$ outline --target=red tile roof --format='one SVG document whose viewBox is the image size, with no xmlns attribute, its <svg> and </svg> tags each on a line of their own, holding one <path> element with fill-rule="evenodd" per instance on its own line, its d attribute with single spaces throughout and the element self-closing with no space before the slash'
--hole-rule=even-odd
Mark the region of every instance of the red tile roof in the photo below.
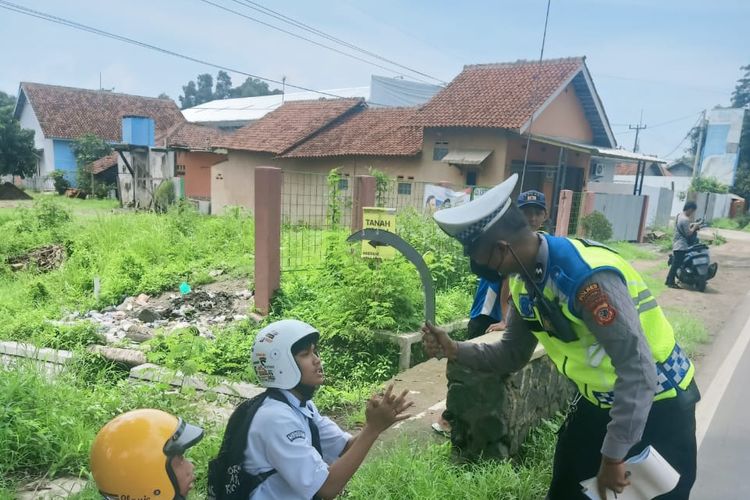
<svg viewBox="0 0 750 500">
<path fill-rule="evenodd" d="M 177 125 L 168 131 L 165 135 L 165 146 L 171 148 L 186 149 L 192 151 L 208 151 L 217 143 L 227 138 L 231 133 L 214 128 L 185 122 Z"/>
<path fill-rule="evenodd" d="M 412 156 L 421 152 L 423 139 L 422 128 L 410 125 L 418 111 L 413 108 L 369 108 L 348 116 L 285 153 L 282 157 L 322 157 L 345 156 Z"/>
<path fill-rule="evenodd" d="M 469 65 L 447 86 L 422 107 L 415 123 L 427 127 L 482 127 L 518 130 L 529 120 L 532 110 L 536 110 L 564 84 L 572 78 L 584 65 L 585 58 L 570 58 L 543 60 L 540 66 L 539 61 L 519 61 L 512 63 Z"/>
<path fill-rule="evenodd" d="M 647 162 L 645 173 L 645 175 L 672 176 L 672 173 L 667 168 L 660 164 Z M 637 164 L 633 163 L 618 163 L 615 168 L 615 175 L 637 175 Z"/>
<path fill-rule="evenodd" d="M 215 146 L 230 149 L 281 154 L 330 124 L 347 113 L 359 107 L 363 107 L 365 102 L 361 99 L 322 99 L 307 101 L 292 101 L 286 103 L 261 119 L 238 130 L 229 137 L 218 142 Z"/>
<path fill-rule="evenodd" d="M 155 122 L 155 131 L 162 132 L 185 120 L 175 103 L 170 99 L 161 99 L 123 94 L 99 90 L 92 90 L 33 83 L 21 82 L 21 90 L 33 109 L 44 133 L 47 138 L 56 138 L 75 139 L 87 133 L 92 133 L 108 141 L 121 142 L 122 117 L 130 115 L 152 117 Z"/>
<path fill-rule="evenodd" d="M 93 162 L 89 165 L 93 174 L 98 174 L 104 172 L 110 168 L 117 167 L 119 154 L 116 151 Z"/>
</svg>

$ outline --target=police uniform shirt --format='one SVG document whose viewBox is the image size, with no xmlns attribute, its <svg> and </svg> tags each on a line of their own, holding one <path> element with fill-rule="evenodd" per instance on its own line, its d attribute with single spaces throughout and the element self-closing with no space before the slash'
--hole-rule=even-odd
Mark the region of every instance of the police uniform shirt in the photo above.
<svg viewBox="0 0 750 500">
<path fill-rule="evenodd" d="M 618 377 L 614 387 L 615 399 L 610 412 L 611 421 L 607 428 L 607 433 L 601 448 L 601 453 L 612 458 L 623 458 L 631 447 L 640 441 L 653 400 L 656 386 L 656 371 L 651 352 L 627 287 L 620 276 L 610 270 L 598 270 L 583 282 L 579 290 L 595 283 L 609 297 L 611 306 L 618 313 L 612 323 L 605 326 L 598 323 L 589 310 L 576 303 L 576 311 L 611 359 Z M 506 330 L 500 340 L 494 343 L 480 344 L 458 342 L 458 363 L 481 370 L 511 373 L 520 370 L 530 359 L 538 342 L 514 306 L 509 311 Z M 532 273 L 541 289 L 548 276 L 546 270 L 550 249 L 542 236 L 535 268 Z M 597 356 L 592 356 L 591 363 L 596 363 Z"/>
<path fill-rule="evenodd" d="M 342 430 L 330 419 L 321 415 L 312 401 L 308 401 L 305 406 L 300 406 L 300 402 L 290 391 L 281 390 L 294 408 L 282 402 L 269 398 L 265 400 L 253 419 L 250 427 L 243 469 L 251 474 L 257 475 L 275 469 L 276 473 L 267 478 L 249 497 L 254 500 L 309 500 L 315 495 L 327 479 L 329 465 L 339 458 L 351 436 Z M 312 419 L 319 431 L 322 457 L 313 446 L 308 419 Z"/>
<path fill-rule="evenodd" d="M 481 278 L 479 281 L 478 287 L 470 313 L 470 318 L 473 319 L 483 315 L 488 316 L 498 322 L 502 320 L 502 314 L 500 300 L 500 283 L 494 282 Z"/>
</svg>

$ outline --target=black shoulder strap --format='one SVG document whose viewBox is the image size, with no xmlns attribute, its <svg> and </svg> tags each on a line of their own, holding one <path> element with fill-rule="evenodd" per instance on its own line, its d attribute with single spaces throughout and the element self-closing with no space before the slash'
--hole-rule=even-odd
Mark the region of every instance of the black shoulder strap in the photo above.
<svg viewBox="0 0 750 500">
<path fill-rule="evenodd" d="M 242 468 L 250 425 L 255 415 L 269 394 L 266 391 L 248 400 L 244 401 L 237 407 L 229 418 L 218 455 L 208 463 L 208 494 L 206 498 L 220 500 L 245 500 L 254 489 L 277 471 L 273 470 L 257 475 L 248 474 Z"/>
</svg>

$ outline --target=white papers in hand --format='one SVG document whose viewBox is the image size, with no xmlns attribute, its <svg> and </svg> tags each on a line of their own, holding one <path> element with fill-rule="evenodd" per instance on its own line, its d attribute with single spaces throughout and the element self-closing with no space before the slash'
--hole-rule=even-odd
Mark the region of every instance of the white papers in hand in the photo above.
<svg viewBox="0 0 750 500">
<path fill-rule="evenodd" d="M 678 483 L 680 475 L 674 469 L 652 446 L 648 446 L 639 455 L 632 457 L 626 461 L 626 469 L 629 474 L 628 478 L 631 483 L 622 493 L 618 494 L 611 490 L 607 490 L 606 500 L 649 500 L 673 490 Z M 584 487 L 584 492 L 591 500 L 602 500 L 598 493 L 596 476 L 580 483 Z"/>
</svg>

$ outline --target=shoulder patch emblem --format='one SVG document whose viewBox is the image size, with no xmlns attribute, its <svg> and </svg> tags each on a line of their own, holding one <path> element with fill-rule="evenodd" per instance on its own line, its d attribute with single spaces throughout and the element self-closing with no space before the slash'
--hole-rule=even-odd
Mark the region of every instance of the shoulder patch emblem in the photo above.
<svg viewBox="0 0 750 500">
<path fill-rule="evenodd" d="M 577 295 L 577 300 L 583 305 L 588 307 L 592 304 L 596 304 L 602 301 L 603 299 L 606 300 L 606 296 L 600 287 L 598 283 L 592 283 L 587 285 L 580 290 Z"/>
<path fill-rule="evenodd" d="M 297 440 L 304 440 L 306 436 L 305 432 L 301 430 L 297 430 L 292 432 L 291 432 L 286 435 L 287 439 L 291 442 L 295 442 Z"/>
<path fill-rule="evenodd" d="M 615 319 L 617 315 L 616 310 L 607 302 L 603 302 L 597 305 L 593 311 L 593 317 L 597 324 L 603 326 L 607 326 L 611 324 Z"/>
</svg>

